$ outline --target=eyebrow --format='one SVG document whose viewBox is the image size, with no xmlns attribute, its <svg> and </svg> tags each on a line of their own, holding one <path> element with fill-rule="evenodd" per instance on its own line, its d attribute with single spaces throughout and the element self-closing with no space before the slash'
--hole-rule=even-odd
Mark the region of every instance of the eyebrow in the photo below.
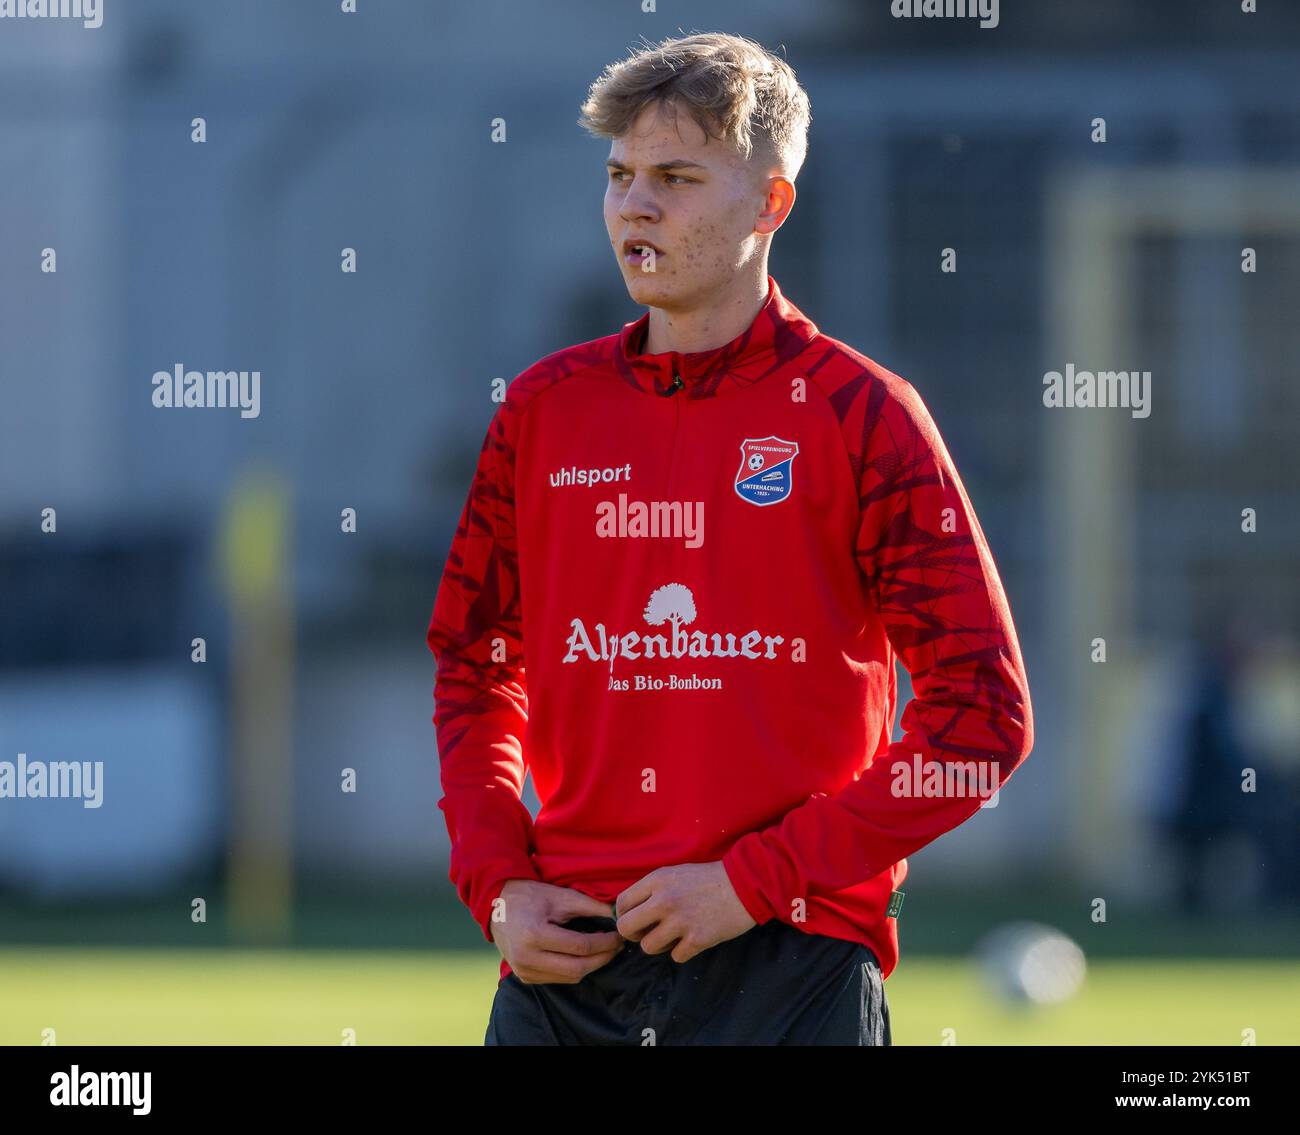
<svg viewBox="0 0 1300 1135">
<path fill-rule="evenodd" d="M 685 159 L 675 159 L 658 163 L 650 168 L 660 171 L 677 168 L 684 168 L 707 169 L 703 164 Z M 605 163 L 607 167 L 623 170 L 630 168 L 616 159 L 610 158 Z"/>
</svg>

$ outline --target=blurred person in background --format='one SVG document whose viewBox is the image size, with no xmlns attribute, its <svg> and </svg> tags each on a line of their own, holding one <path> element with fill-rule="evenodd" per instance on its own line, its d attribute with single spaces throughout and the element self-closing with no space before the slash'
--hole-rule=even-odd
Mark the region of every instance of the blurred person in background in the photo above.
<svg viewBox="0 0 1300 1135">
<path fill-rule="evenodd" d="M 1251 826 L 1243 797 L 1242 774 L 1249 761 L 1242 741 L 1237 695 L 1242 657 L 1241 641 L 1220 625 L 1200 635 L 1194 645 L 1187 705 L 1174 758 L 1174 777 L 1159 824 L 1176 857 L 1176 901 L 1182 913 L 1195 916 L 1215 908 L 1216 868 L 1231 840 L 1248 835 Z"/>
<path fill-rule="evenodd" d="M 1253 828 L 1262 866 L 1263 900 L 1293 912 L 1300 908 L 1300 659 L 1294 638 L 1283 631 L 1261 632 L 1251 638 L 1259 645 L 1243 661 L 1237 697 L 1241 707 L 1240 719 L 1248 763 L 1258 770 L 1258 803 Z"/>
</svg>

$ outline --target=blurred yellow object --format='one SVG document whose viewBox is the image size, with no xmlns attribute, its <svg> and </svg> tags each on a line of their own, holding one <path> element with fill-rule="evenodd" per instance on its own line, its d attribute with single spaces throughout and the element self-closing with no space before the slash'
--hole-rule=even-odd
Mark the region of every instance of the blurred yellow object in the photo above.
<svg viewBox="0 0 1300 1135">
<path fill-rule="evenodd" d="M 285 579 L 285 556 L 289 538 L 286 482 L 273 471 L 257 470 L 240 476 L 230 494 L 223 518 L 220 577 L 228 595 L 235 604 L 264 600 L 282 592 Z"/>
<path fill-rule="evenodd" d="M 293 808 L 292 804 L 294 631 L 288 570 L 291 546 L 287 483 L 273 471 L 257 470 L 241 476 L 232 491 L 224 514 L 221 544 L 222 581 L 231 606 L 231 821 L 227 883 L 231 934 L 240 942 L 263 944 L 286 943 L 291 934 L 293 906 Z"/>
</svg>

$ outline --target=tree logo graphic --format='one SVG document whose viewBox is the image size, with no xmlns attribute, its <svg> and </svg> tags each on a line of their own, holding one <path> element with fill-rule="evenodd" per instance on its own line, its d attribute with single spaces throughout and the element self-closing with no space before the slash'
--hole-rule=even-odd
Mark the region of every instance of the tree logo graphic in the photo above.
<svg viewBox="0 0 1300 1135">
<path fill-rule="evenodd" d="M 652 626 L 660 626 L 671 620 L 674 632 L 678 631 L 681 626 L 693 623 L 698 615 L 693 595 L 689 588 L 679 583 L 670 583 L 655 589 L 651 594 L 644 612 L 644 619 Z"/>
</svg>

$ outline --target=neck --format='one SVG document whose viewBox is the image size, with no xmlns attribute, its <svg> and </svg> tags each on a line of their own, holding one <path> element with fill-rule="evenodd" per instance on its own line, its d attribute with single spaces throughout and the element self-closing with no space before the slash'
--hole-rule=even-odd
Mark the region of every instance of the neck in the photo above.
<svg viewBox="0 0 1300 1135">
<path fill-rule="evenodd" d="M 658 354 L 670 352 L 689 353 L 712 350 L 725 345 L 737 337 L 751 325 L 766 301 L 768 292 L 767 273 L 764 265 L 756 277 L 751 274 L 736 277 L 725 289 L 714 290 L 698 305 L 679 308 L 650 307 L 643 353 Z"/>
</svg>

